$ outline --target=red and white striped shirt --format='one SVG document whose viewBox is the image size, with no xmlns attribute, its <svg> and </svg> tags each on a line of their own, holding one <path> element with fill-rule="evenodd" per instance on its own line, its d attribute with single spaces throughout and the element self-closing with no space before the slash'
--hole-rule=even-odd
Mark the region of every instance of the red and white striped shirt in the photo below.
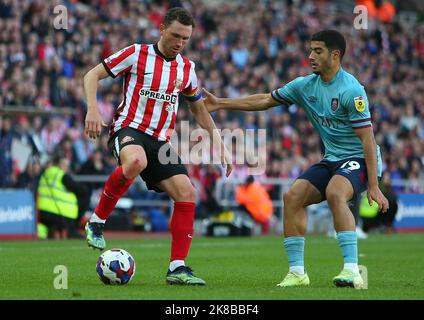
<svg viewBox="0 0 424 320">
<path fill-rule="evenodd" d="M 178 96 L 180 92 L 190 101 L 198 101 L 202 96 L 195 71 L 195 63 L 180 54 L 173 60 L 166 59 L 158 50 L 157 45 L 149 44 L 133 44 L 108 57 L 102 62 L 110 76 L 114 77 L 124 74 L 124 99 L 117 108 L 110 131 L 111 136 L 124 127 L 130 127 L 141 131 L 161 141 L 169 141 L 172 135 L 175 126 L 176 116 L 178 109 Z"/>
</svg>

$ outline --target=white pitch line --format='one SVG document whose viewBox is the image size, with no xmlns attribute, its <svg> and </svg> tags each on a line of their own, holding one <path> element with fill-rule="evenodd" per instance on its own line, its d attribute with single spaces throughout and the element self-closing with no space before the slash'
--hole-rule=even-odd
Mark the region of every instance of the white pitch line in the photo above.
<svg viewBox="0 0 424 320">
<path fill-rule="evenodd" d="M 216 247 L 239 246 L 248 246 L 260 244 L 263 242 L 255 241 L 238 242 L 232 241 L 234 242 L 208 242 L 196 243 L 192 246 L 197 247 L 210 247 L 208 248 Z M 30 249 L 32 250 L 79 250 L 84 251 L 82 250 L 87 250 L 87 246 L 85 244 L 80 246 L 67 246 L 63 247 L 59 246 L 39 246 Z M 149 243 L 145 244 L 126 244 L 122 247 L 129 248 L 146 248 L 167 247 L 171 244 L 168 243 Z M 5 247 L 0 249 L 5 251 L 23 249 L 20 247 Z M 119 246 L 114 247 L 120 247 Z"/>
</svg>

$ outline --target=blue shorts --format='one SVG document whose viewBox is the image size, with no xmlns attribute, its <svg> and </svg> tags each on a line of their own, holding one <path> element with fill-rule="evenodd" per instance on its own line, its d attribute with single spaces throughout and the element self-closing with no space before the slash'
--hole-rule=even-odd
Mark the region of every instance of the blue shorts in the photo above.
<svg viewBox="0 0 424 320">
<path fill-rule="evenodd" d="M 358 196 L 367 189 L 367 173 L 365 161 L 363 158 L 357 158 L 355 157 L 333 162 L 326 160 L 325 159 L 318 163 L 313 165 L 300 175 L 297 179 L 303 179 L 307 180 L 319 190 L 324 200 L 326 199 L 326 189 L 329 182 L 334 175 L 340 175 L 346 177 L 352 184 L 354 192 L 353 198 Z"/>
</svg>

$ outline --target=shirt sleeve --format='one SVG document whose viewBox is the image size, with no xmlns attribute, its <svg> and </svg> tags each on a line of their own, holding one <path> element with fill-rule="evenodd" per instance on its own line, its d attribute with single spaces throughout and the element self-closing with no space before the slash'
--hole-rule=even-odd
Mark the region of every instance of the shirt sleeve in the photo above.
<svg viewBox="0 0 424 320">
<path fill-rule="evenodd" d="M 344 105 L 347 111 L 348 117 L 351 123 L 353 129 L 357 129 L 364 128 L 372 126 L 370 113 L 369 108 L 369 104 L 367 96 L 363 86 L 358 86 L 353 89 L 348 91 L 344 100 Z"/>
<path fill-rule="evenodd" d="M 110 76 L 114 78 L 118 76 L 131 70 L 132 66 L 136 63 L 135 44 L 127 47 L 113 54 L 102 61 L 102 63 Z"/>
<path fill-rule="evenodd" d="M 271 92 L 273 99 L 282 104 L 282 105 L 289 106 L 293 104 L 299 104 L 299 88 L 301 87 L 303 80 L 304 77 L 299 77 L 295 79 L 279 88 L 276 89 Z"/>
<path fill-rule="evenodd" d="M 195 65 L 192 61 L 190 70 L 189 79 L 185 88 L 183 89 L 182 93 L 183 95 L 188 101 L 193 102 L 197 101 L 202 98 L 202 90 L 199 86 L 198 80 L 197 76 L 195 72 Z"/>
</svg>

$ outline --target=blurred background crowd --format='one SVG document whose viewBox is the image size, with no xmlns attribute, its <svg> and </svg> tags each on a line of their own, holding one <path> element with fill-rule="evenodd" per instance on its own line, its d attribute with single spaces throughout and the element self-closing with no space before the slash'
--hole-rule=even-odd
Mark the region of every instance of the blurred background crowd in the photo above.
<svg viewBox="0 0 424 320">
<path fill-rule="evenodd" d="M 392 1 L 393 6 L 385 1 L 343 1 L 282 0 L 209 1 L 191 0 L 183 1 L 113 0 L 84 1 L 0 0 L 0 150 L 0 188 L 35 188 L 36 180 L 49 156 L 57 152 L 70 160 L 72 174 L 109 174 L 117 165 L 107 149 L 108 130 L 96 141 L 89 140 L 84 134 L 85 103 L 82 80 L 85 73 L 111 54 L 133 43 L 155 43 L 159 37 L 158 29 L 166 10 L 173 6 L 184 6 L 194 15 L 197 25 L 184 54 L 194 61 L 201 85 L 218 96 L 235 97 L 256 93 L 269 92 L 294 78 L 311 72 L 308 59 L 310 35 L 322 29 L 334 28 L 343 33 L 348 44 L 343 63 L 344 69 L 356 76 L 365 87 L 369 98 L 375 135 L 383 154 L 383 170 L 390 173 L 391 179 L 406 179 L 410 181 L 404 192 L 422 192 L 419 182 L 424 176 L 424 11 L 422 1 Z M 322 158 L 321 142 L 302 110 L 293 105 L 289 108 L 281 107 L 263 112 L 251 113 L 219 111 L 213 115 L 219 128 L 267 129 L 267 165 L 264 177 L 296 178 L 304 169 Z M 105 122 L 110 124 L 115 109 L 122 99 L 122 78 L 102 80 L 98 93 L 99 108 Z M 209 201 L 217 178 L 223 176 L 222 167 L 213 165 L 189 165 L 190 175 L 201 183 L 200 197 L 203 202 Z M 365 4 L 369 9 L 368 29 L 356 30 L 353 26 L 355 4 Z M 67 8 L 67 29 L 58 30 L 53 27 L 54 7 L 59 4 Z M 182 98 L 176 121 L 188 120 L 192 129 L 198 127 Z M 233 177 L 245 179 L 248 173 L 245 165 L 237 165 Z M 24 154 L 29 144 L 28 161 L 19 161 L 13 154 Z"/>
</svg>

